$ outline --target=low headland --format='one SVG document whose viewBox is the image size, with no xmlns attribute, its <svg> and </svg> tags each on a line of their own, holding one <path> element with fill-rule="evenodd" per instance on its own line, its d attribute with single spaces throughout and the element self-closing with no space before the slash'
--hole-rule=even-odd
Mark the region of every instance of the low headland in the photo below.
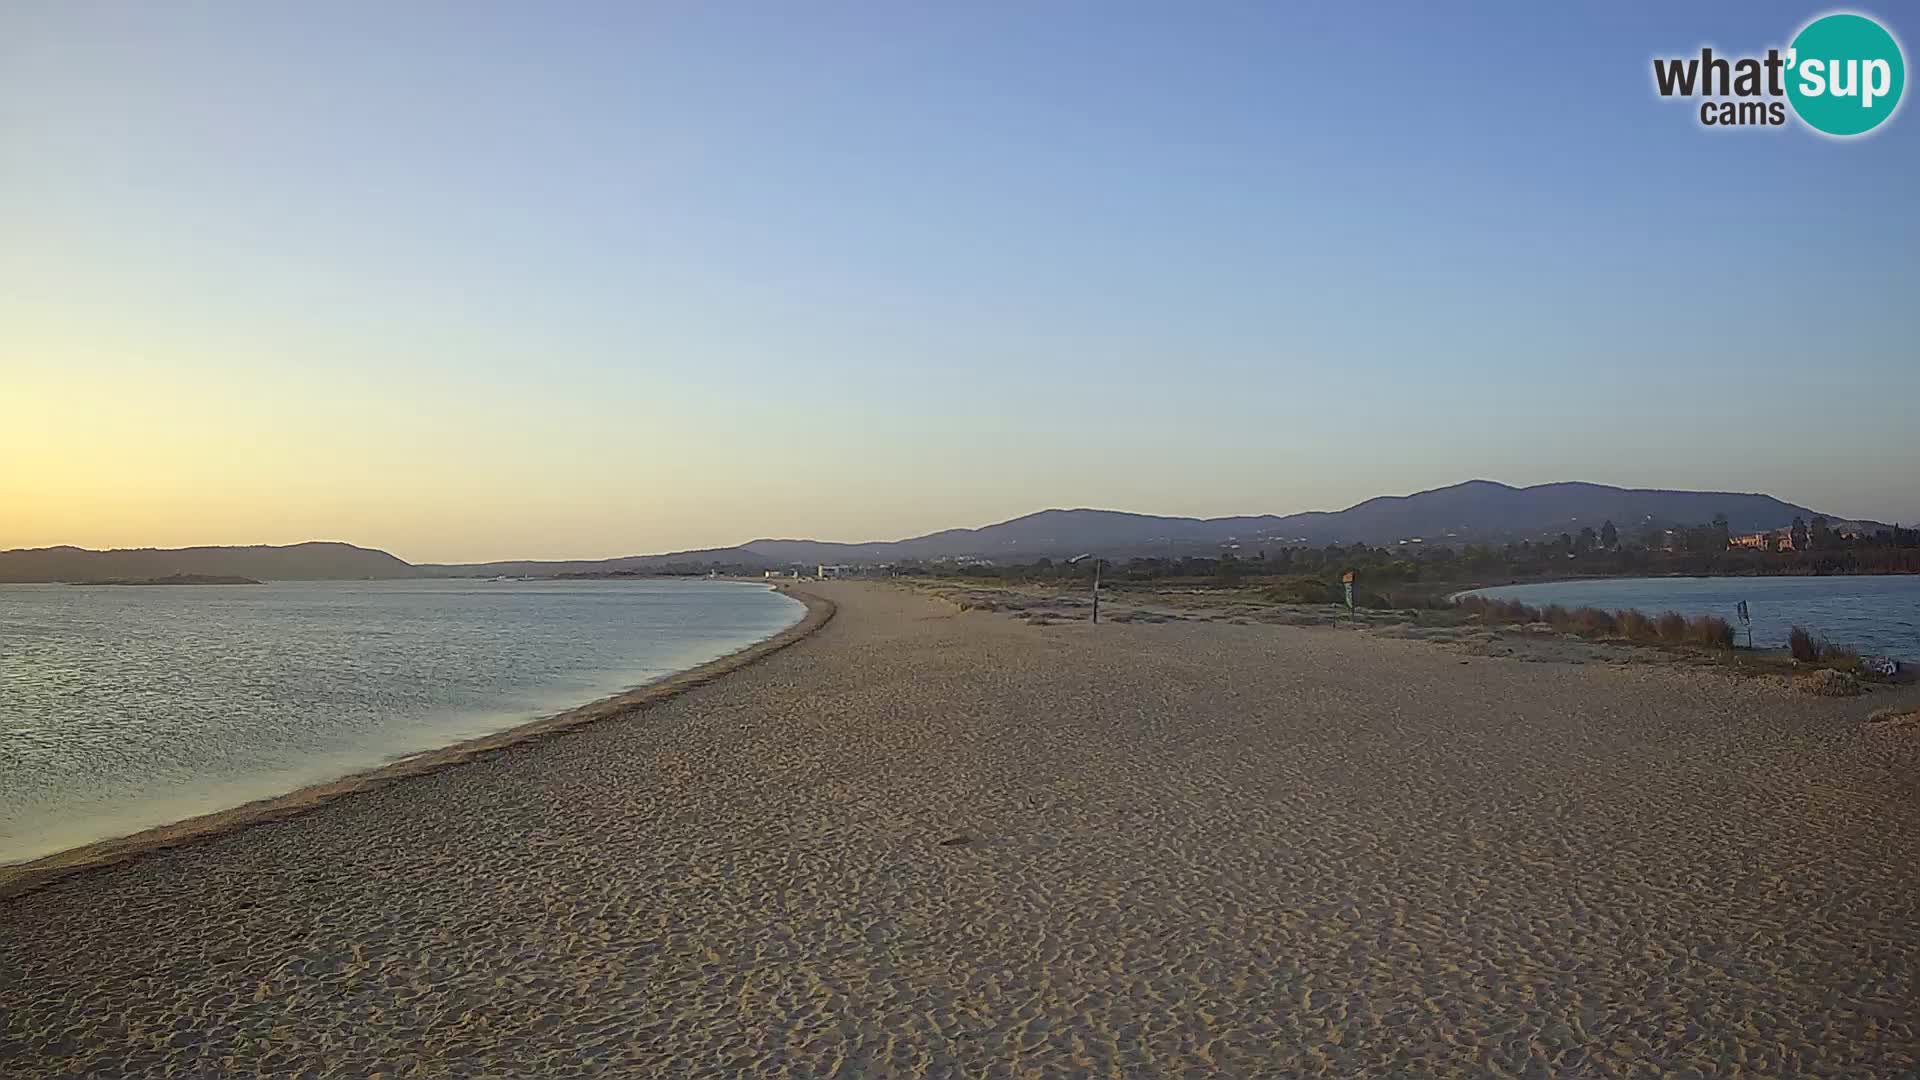
<svg viewBox="0 0 1920 1080">
<path fill-rule="evenodd" d="M 174 574 L 159 577 L 141 578 L 119 578 L 81 581 L 69 583 L 84 586 L 214 586 L 237 585 L 264 585 L 264 581 L 236 575 L 181 574 Z"/>
</svg>

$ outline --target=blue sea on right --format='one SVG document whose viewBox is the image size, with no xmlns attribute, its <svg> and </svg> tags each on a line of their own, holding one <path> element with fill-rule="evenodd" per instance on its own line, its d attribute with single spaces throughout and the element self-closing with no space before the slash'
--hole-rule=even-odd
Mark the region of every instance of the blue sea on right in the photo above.
<svg viewBox="0 0 1920 1080">
<path fill-rule="evenodd" d="M 1896 576 L 1744 577 L 1681 578 L 1677 577 L 1600 579 L 1519 584 L 1475 590 L 1473 594 L 1536 605 L 1558 604 L 1570 608 L 1589 606 L 1612 610 L 1636 608 L 1653 616 L 1669 610 L 1689 615 L 1715 613 L 1734 625 L 1740 642 L 1745 643 L 1744 627 L 1737 618 L 1738 603 L 1746 600 L 1752 621 L 1753 643 L 1761 648 L 1785 646 L 1790 628 L 1797 625 L 1866 656 L 1885 655 L 1920 663 L 1920 576 Z"/>
</svg>

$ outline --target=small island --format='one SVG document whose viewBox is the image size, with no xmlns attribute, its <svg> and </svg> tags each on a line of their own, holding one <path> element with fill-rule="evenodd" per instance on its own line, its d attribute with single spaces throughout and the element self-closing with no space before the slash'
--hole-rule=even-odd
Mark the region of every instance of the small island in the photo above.
<svg viewBox="0 0 1920 1080">
<path fill-rule="evenodd" d="M 184 586 L 207 585 L 263 585 L 262 581 L 242 576 L 190 574 L 177 574 L 160 577 L 137 579 L 109 579 L 70 583 L 78 585 L 101 586 L 108 585 L 131 586 Z"/>
</svg>

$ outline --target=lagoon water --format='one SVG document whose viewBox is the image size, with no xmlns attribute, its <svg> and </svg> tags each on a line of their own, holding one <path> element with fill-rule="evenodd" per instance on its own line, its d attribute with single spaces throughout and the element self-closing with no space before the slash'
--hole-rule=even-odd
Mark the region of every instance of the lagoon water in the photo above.
<svg viewBox="0 0 1920 1080">
<path fill-rule="evenodd" d="M 1865 655 L 1887 655 L 1920 662 L 1920 576 L 1888 576 L 1658 578 L 1620 578 L 1513 585 L 1477 590 L 1477 594 L 1536 605 L 1557 604 L 1570 608 L 1592 606 L 1612 610 L 1635 607 L 1650 614 L 1673 610 L 1688 614 L 1718 614 L 1741 630 L 1736 614 L 1738 602 L 1748 601 L 1756 647 L 1784 646 L 1791 627 L 1796 624 Z"/>
<path fill-rule="evenodd" d="M 14 862 L 263 798 L 541 717 L 696 666 L 778 633 L 805 615 L 801 604 L 758 584 L 714 581 L 407 581 L 216 586 L 81 587 L 61 585 L 0 585 L 0 863 Z"/>
</svg>

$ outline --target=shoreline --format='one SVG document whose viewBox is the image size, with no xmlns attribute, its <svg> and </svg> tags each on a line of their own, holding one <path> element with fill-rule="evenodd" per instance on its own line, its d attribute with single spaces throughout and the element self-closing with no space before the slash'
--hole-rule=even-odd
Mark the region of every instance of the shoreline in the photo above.
<svg viewBox="0 0 1920 1080">
<path fill-rule="evenodd" d="M 253 826 L 298 816 L 355 793 L 375 790 L 415 777 L 433 774 L 506 749 L 638 712 L 761 660 L 807 637 L 832 619 L 837 609 L 833 601 L 809 592 L 777 587 L 777 591 L 803 604 L 807 611 L 799 621 L 772 636 L 721 657 L 632 689 L 486 735 L 403 756 L 383 765 L 222 810 L 71 848 L 21 863 L 0 865 L 0 903 L 77 874 L 137 859 L 143 855 L 233 833 Z"/>
<path fill-rule="evenodd" d="M 1631 611 L 1656 619 L 1662 613 L 1677 611 L 1689 616 L 1715 615 L 1727 620 L 1725 606 L 1716 611 L 1703 608 L 1700 601 L 1671 600 L 1654 608 L 1569 599 L 1557 600 L 1510 593 L 1495 593 L 1499 590 L 1553 589 L 1559 586 L 1612 582 L 1664 582 L 1706 583 L 1739 580 L 1775 581 L 1794 580 L 1832 580 L 1837 578 L 1902 577 L 1913 575 L 1885 574 L 1856 574 L 1848 575 L 1652 575 L 1636 577 L 1609 576 L 1509 581 L 1498 584 L 1480 584 L 1447 593 L 1445 601 L 1458 607 L 1470 599 L 1492 602 L 1518 603 L 1543 608 L 1555 606 L 1575 612 L 1591 608 L 1613 613 Z M 1920 663 L 1920 655 L 1897 650 L 1903 647 L 1880 640 L 1880 631 L 1868 627 L 1866 643 L 1850 638 L 1832 644 L 1863 657 L 1882 656 L 1910 669 Z M 1814 619 L 1795 614 L 1781 621 L 1789 628 L 1804 627 L 1816 635 L 1825 635 Z M 1752 654 L 1788 654 L 1785 642 L 1745 650 Z"/>
<path fill-rule="evenodd" d="M 1602 581 L 1682 581 L 1779 580 L 1911 577 L 1916 575 L 1906 572 L 1885 572 L 1879 573 L 1827 574 L 1656 574 L 1582 575 L 1523 579 L 1513 578 L 1495 582 L 1463 585 L 1444 595 L 1451 603 L 1472 593 L 1501 588 L 1572 584 Z"/>
<path fill-rule="evenodd" d="M 1470 613 L 1464 608 L 1361 608 L 1352 613 L 1342 604 L 1273 601 L 1259 586 L 1187 588 L 1133 582 L 1123 589 L 1104 590 L 1103 622 L 1223 621 L 1241 625 L 1257 623 L 1311 627 L 1340 626 L 1386 637 L 1422 641 L 1474 655 L 1576 665 L 1597 661 L 1610 664 L 1695 667 L 1738 679 L 1776 680 L 1789 687 L 1800 677 L 1832 668 L 1859 678 L 1864 691 L 1901 689 L 1920 681 L 1920 665 L 1895 655 L 1899 670 L 1891 675 L 1861 671 L 1858 656 L 1849 647 L 1821 661 L 1796 660 L 1785 645 L 1718 647 L 1702 640 L 1639 636 L 1615 630 L 1593 633 L 1562 623 L 1550 629 L 1537 619 L 1517 621 Z M 1035 628 L 1088 619 L 1086 598 L 1032 584 L 955 584 L 949 579 L 916 579 L 904 587 L 930 597 L 956 612 L 979 610 L 1004 613 Z M 1651 625 L 1659 616 L 1635 609 Z"/>
</svg>

